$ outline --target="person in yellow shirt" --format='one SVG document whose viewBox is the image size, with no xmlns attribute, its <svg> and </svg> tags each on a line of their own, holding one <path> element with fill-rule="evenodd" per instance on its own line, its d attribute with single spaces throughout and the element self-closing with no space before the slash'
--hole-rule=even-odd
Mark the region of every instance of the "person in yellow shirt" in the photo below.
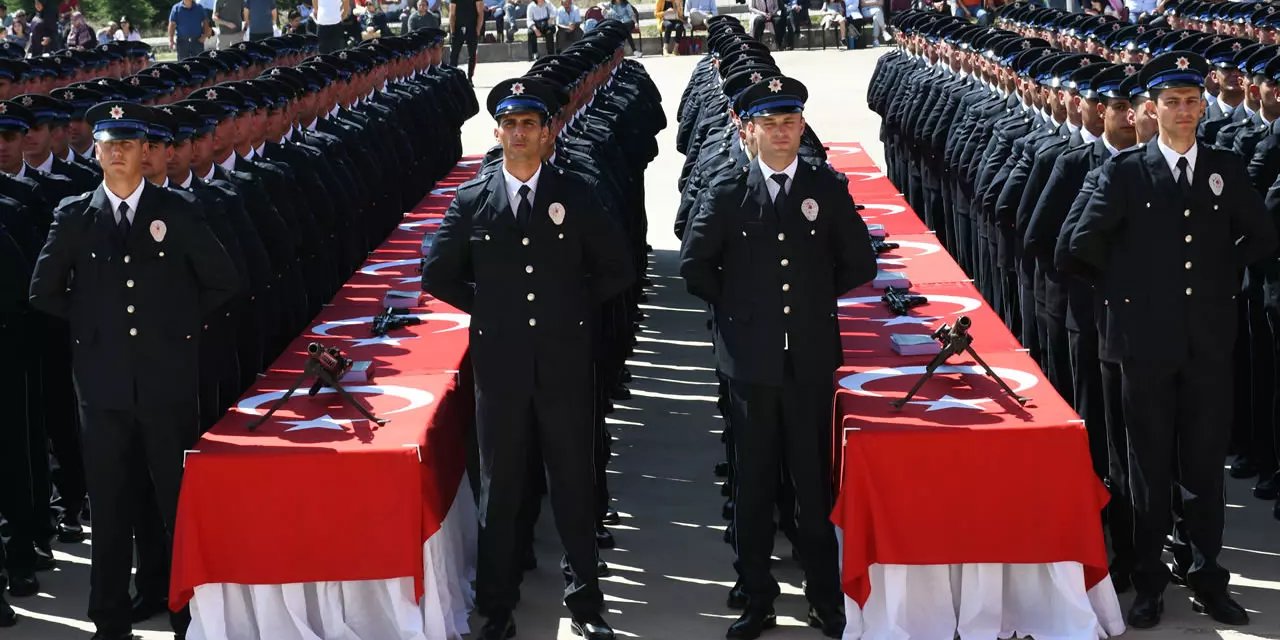
<svg viewBox="0 0 1280 640">
<path fill-rule="evenodd" d="M 664 48 L 664 55 L 675 55 L 677 41 L 685 36 L 685 14 L 683 0 L 658 0 L 655 9 L 655 15 L 661 16 Z"/>
</svg>

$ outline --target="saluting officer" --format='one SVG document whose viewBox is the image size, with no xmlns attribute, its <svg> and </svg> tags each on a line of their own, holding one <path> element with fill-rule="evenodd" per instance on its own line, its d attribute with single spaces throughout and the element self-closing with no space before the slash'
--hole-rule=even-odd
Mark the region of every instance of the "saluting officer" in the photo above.
<svg viewBox="0 0 1280 640">
<path fill-rule="evenodd" d="M 575 632 L 591 640 L 613 639 L 613 631 L 600 615 L 604 600 L 598 584 L 593 498 L 593 462 L 594 428 L 592 421 L 592 326 L 600 304 L 625 290 L 635 276 L 625 237 L 612 220 L 601 214 L 602 204 L 586 184 L 541 162 L 553 92 L 534 78 L 500 82 L 488 95 L 488 108 L 497 121 L 496 135 L 504 150 L 501 170 L 461 186 L 444 219 L 423 269 L 423 290 L 472 315 L 470 350 L 475 379 L 478 440 L 482 472 L 480 504 L 482 517 L 477 607 L 488 619 L 479 636 L 486 640 L 500 640 L 516 633 L 512 611 L 518 599 L 520 577 L 517 516 L 525 496 L 527 449 L 535 438 L 542 450 L 555 519 L 573 576 L 564 594 Z"/>
<path fill-rule="evenodd" d="M 746 119 L 746 134 L 755 140 L 758 155 L 735 178 L 716 187 L 687 228 L 681 252 L 681 272 L 689 291 L 712 305 L 715 323 L 714 341 L 719 370 L 729 381 L 730 408 L 737 462 L 734 523 L 742 587 L 750 600 L 744 613 L 728 630 L 728 638 L 754 638 L 777 623 L 773 606 L 780 588 L 769 572 L 774 533 L 773 512 L 780 468 L 784 462 L 790 471 L 799 510 L 799 533 L 811 624 L 820 627 L 827 637 L 840 638 L 845 626 L 834 531 L 828 517 L 832 503 L 828 450 L 833 374 L 841 359 L 835 303 L 839 295 L 873 278 L 876 268 L 868 234 L 842 179 L 830 169 L 799 162 L 798 152 L 805 125 L 803 110 L 808 90 L 795 79 L 779 76 L 757 82 L 737 97 L 733 108 Z"/>
<path fill-rule="evenodd" d="M 1277 228 L 1266 216 L 1260 194 L 1252 189 L 1242 161 L 1231 153 L 1196 143 L 1196 127 L 1205 107 L 1201 92 L 1210 66 L 1202 56 L 1179 49 L 1156 56 L 1139 75 L 1152 100 L 1142 106 L 1158 118 L 1158 137 L 1142 150 L 1123 153 L 1102 167 L 1092 199 L 1086 206 L 1070 240 L 1070 254 L 1092 269 L 1107 312 L 1103 358 L 1121 362 L 1123 414 L 1129 437 L 1130 481 L 1134 510 L 1135 586 L 1138 594 L 1126 617 L 1131 627 L 1148 628 L 1158 624 L 1163 610 L 1162 594 L 1171 576 L 1161 557 L 1165 538 L 1171 529 L 1171 474 L 1176 463 L 1186 528 L 1194 560 L 1186 580 L 1195 594 L 1193 608 L 1227 624 L 1247 624 L 1248 613 L 1227 594 L 1228 572 L 1218 562 L 1224 523 L 1223 472 L 1233 406 L 1232 352 L 1237 326 L 1237 301 L 1241 268 L 1275 254 Z"/>
<path fill-rule="evenodd" d="M 128 103 L 107 102 L 89 109 L 104 181 L 95 191 L 69 200 L 57 209 L 46 243 L 35 266 L 30 288 L 31 304 L 42 311 L 69 319 L 73 341 L 73 373 L 79 400 L 89 494 L 95 507 L 89 616 L 97 628 L 95 640 L 131 638 L 129 583 L 133 530 L 142 501 L 134 468 L 145 466 L 154 484 L 154 496 L 171 540 L 176 511 L 184 452 L 197 438 L 197 397 L 198 343 L 204 316 L 236 295 L 239 278 L 233 263 L 206 223 L 192 196 L 148 184 L 142 174 L 148 110 Z M 185 616 L 175 615 L 173 621 L 178 637 L 185 635 Z"/>
</svg>

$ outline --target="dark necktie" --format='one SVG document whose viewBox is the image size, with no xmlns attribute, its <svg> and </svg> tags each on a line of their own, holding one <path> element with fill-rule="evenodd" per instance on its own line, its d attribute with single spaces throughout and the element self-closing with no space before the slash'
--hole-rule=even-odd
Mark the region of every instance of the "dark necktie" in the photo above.
<svg viewBox="0 0 1280 640">
<path fill-rule="evenodd" d="M 518 193 L 520 200 L 516 211 L 517 221 L 523 230 L 529 227 L 532 211 L 532 205 L 527 196 L 532 189 L 526 184 L 520 186 Z"/>
<path fill-rule="evenodd" d="M 126 202 L 121 202 L 118 208 L 117 232 L 119 236 L 119 240 L 122 246 L 127 241 L 131 225 L 128 215 L 130 208 Z"/>
<path fill-rule="evenodd" d="M 786 198 L 786 187 L 788 176 L 784 173 L 775 173 L 770 178 L 778 184 L 778 189 L 773 201 L 774 210 L 776 215 L 780 216 L 785 212 Z"/>
<path fill-rule="evenodd" d="M 1191 183 L 1189 175 L 1189 163 L 1186 157 L 1182 156 L 1178 160 L 1176 164 L 1179 174 L 1176 181 L 1178 186 L 1184 196 L 1189 195 L 1191 190 Z"/>
</svg>

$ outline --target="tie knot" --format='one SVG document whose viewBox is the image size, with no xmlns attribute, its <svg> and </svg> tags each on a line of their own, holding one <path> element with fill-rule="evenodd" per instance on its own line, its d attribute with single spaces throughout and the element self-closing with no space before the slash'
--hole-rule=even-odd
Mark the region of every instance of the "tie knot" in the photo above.
<svg viewBox="0 0 1280 640">
<path fill-rule="evenodd" d="M 1188 159 L 1184 156 L 1180 156 L 1177 161 L 1176 166 L 1180 171 L 1184 171 L 1188 168 L 1189 164 Z"/>
<path fill-rule="evenodd" d="M 122 215 L 127 214 L 130 209 L 128 203 L 122 201 L 119 206 L 118 210 Z"/>
<path fill-rule="evenodd" d="M 531 189 L 527 184 L 522 184 L 518 190 L 518 194 L 523 198 L 527 197 Z"/>
<path fill-rule="evenodd" d="M 771 179 L 777 183 L 781 187 L 785 187 L 787 182 L 788 178 L 787 174 L 783 173 L 776 173 L 771 176 Z"/>
</svg>

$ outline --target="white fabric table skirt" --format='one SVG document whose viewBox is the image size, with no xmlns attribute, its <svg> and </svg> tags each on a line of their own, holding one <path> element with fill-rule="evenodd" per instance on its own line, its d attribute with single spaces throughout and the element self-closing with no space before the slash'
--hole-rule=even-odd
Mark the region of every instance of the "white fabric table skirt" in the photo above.
<svg viewBox="0 0 1280 640">
<path fill-rule="evenodd" d="M 953 640 L 987 640 L 1031 636 L 1038 640 L 1095 640 L 1125 633 L 1124 617 L 1109 576 L 1086 592 L 1083 567 L 1078 561 L 1043 564 L 871 565 L 870 570 L 872 591 L 864 609 L 845 596 L 847 623 L 844 640 Z"/>
<path fill-rule="evenodd" d="M 469 632 L 468 613 L 473 607 L 478 528 L 477 511 L 469 481 L 465 474 L 440 530 L 424 543 L 424 597 L 415 605 L 413 578 L 272 585 L 208 584 L 197 587 L 191 604 L 192 622 L 187 635 L 190 640 L 454 640 Z"/>
</svg>

